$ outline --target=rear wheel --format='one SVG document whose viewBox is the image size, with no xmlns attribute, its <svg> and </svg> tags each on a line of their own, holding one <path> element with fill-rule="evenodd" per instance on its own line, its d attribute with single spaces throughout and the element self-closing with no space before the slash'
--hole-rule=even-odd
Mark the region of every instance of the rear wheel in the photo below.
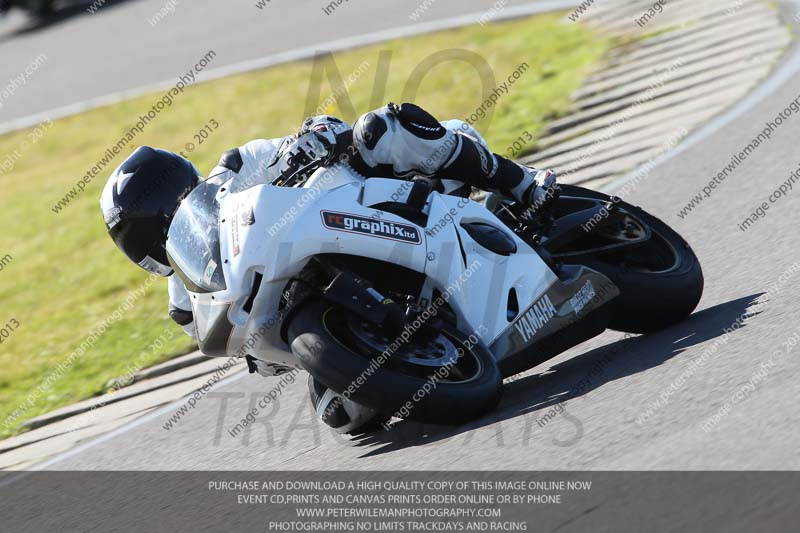
<svg viewBox="0 0 800 533">
<path fill-rule="evenodd" d="M 481 416 L 494 408 L 501 397 L 502 378 L 492 355 L 480 346 L 471 344 L 466 336 L 450 325 L 444 325 L 433 338 L 398 343 L 396 337 L 386 333 L 383 328 L 322 300 L 310 300 L 294 314 L 287 329 L 290 345 L 301 364 L 314 378 L 345 397 L 385 414 L 435 424 L 459 424 Z"/>
<path fill-rule="evenodd" d="M 662 329 L 689 316 L 699 303 L 704 288 L 704 280 L 700 263 L 688 243 L 675 231 L 656 217 L 635 206 L 620 201 L 615 204 L 622 215 L 618 223 L 596 230 L 596 235 L 605 240 L 622 242 L 639 239 L 650 229 L 651 237 L 637 245 L 587 259 L 581 259 L 580 263 L 596 270 L 610 278 L 620 290 L 621 294 L 613 303 L 614 311 L 610 325 L 612 329 L 634 333 L 645 333 Z M 611 196 L 575 186 L 563 185 L 562 196 L 581 197 L 609 201 Z"/>
</svg>

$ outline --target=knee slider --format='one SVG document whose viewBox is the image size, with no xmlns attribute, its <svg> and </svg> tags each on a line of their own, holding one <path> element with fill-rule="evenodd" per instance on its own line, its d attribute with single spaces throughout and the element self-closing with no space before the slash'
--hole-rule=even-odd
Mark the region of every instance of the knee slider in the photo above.
<svg viewBox="0 0 800 533">
<path fill-rule="evenodd" d="M 169 315 L 172 320 L 176 323 L 181 326 L 187 326 L 193 322 L 193 315 L 192 311 L 188 311 L 180 309 L 176 307 L 171 307 L 169 310 Z"/>
</svg>

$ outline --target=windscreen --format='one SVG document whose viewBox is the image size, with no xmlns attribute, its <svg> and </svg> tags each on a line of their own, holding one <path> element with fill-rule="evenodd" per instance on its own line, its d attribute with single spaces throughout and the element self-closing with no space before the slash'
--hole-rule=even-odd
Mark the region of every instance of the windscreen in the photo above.
<svg viewBox="0 0 800 533">
<path fill-rule="evenodd" d="M 215 199 L 221 184 L 213 179 L 200 184 L 183 200 L 170 225 L 166 249 L 170 263 L 188 290 L 200 293 L 214 292 L 227 289 L 222 268 L 219 237 L 219 206 Z"/>
</svg>

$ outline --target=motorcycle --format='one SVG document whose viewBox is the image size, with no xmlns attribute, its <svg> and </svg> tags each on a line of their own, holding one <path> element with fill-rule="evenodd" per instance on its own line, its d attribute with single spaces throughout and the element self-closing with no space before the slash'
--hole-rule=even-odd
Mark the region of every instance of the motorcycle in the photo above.
<svg viewBox="0 0 800 533">
<path fill-rule="evenodd" d="M 254 363 L 303 368 L 328 388 L 381 413 L 434 424 L 459 424 L 491 412 L 501 398 L 503 379 L 532 368 L 608 329 L 634 333 L 654 332 L 689 317 L 701 298 L 704 280 L 699 261 L 687 242 L 661 220 L 615 197 L 565 184 L 547 209 L 533 214 L 523 206 L 491 195 L 482 203 L 471 199 L 461 183 L 444 180 L 403 181 L 373 177 L 366 179 L 341 163 L 242 190 L 220 176 L 208 178 L 183 200 L 168 231 L 167 252 L 172 266 L 189 291 L 201 350 L 210 356 L 245 356 Z"/>
</svg>

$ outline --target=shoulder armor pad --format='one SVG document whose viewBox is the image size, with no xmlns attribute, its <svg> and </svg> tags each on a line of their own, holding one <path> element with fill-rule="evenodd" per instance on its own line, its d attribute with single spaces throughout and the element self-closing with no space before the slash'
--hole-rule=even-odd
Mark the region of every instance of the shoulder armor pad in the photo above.
<svg viewBox="0 0 800 533">
<path fill-rule="evenodd" d="M 223 153 L 221 157 L 218 165 L 238 173 L 241 169 L 243 165 L 243 160 L 240 152 L 238 148 L 234 148 Z"/>
</svg>

